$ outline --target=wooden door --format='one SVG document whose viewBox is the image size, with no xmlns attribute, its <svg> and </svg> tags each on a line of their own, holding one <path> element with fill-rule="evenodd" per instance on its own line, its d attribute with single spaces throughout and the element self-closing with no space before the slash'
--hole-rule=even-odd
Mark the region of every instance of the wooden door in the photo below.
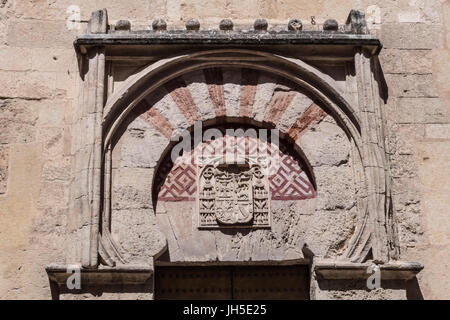
<svg viewBox="0 0 450 320">
<path fill-rule="evenodd" d="M 297 265 L 295 266 L 254 266 L 198 267 L 157 267 L 155 271 L 156 280 L 155 285 L 155 299 L 168 300 L 176 300 L 180 299 L 193 300 L 275 300 L 279 299 L 286 300 L 309 300 L 309 272 L 307 266 Z"/>
</svg>

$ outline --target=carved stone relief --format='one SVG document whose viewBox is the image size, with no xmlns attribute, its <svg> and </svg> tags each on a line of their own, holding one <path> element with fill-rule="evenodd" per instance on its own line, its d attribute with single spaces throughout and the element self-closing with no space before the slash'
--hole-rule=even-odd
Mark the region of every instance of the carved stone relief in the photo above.
<svg viewBox="0 0 450 320">
<path fill-rule="evenodd" d="M 199 223 L 200 228 L 205 227 L 209 228 L 229 226 L 236 227 L 270 227 L 270 204 L 267 177 L 264 175 L 260 165 L 256 164 L 251 165 L 247 164 L 209 163 L 208 162 L 199 164 L 198 191 L 198 201 Z"/>
</svg>

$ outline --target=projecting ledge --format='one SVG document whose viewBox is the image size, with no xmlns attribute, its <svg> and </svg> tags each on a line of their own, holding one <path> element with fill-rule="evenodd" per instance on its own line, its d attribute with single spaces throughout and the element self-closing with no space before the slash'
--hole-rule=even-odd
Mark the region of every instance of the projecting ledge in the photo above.
<svg viewBox="0 0 450 320">
<path fill-rule="evenodd" d="M 322 260 L 316 262 L 314 266 L 314 271 L 319 278 L 325 280 L 365 280 L 373 273 L 373 269 L 368 268 L 374 264 L 370 263 L 355 263 L 331 260 Z M 415 262 L 407 262 L 396 261 L 383 264 L 376 265 L 380 268 L 382 280 L 409 280 L 414 278 L 424 267 L 422 264 Z"/>
<path fill-rule="evenodd" d="M 153 274 L 153 268 L 148 265 L 119 265 L 115 267 L 103 267 L 96 269 L 77 268 L 77 266 L 52 264 L 46 267 L 46 271 L 50 280 L 51 281 L 59 285 L 65 285 L 69 277 L 79 270 L 81 278 L 81 283 L 84 285 L 137 285 L 146 283 L 150 279 Z"/>
</svg>

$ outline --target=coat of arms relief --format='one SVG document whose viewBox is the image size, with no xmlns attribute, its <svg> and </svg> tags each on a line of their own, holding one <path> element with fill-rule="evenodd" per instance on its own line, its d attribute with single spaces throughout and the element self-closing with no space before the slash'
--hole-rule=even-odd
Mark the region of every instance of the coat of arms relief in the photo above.
<svg viewBox="0 0 450 320">
<path fill-rule="evenodd" d="M 199 228 L 243 227 L 252 228 L 266 228 L 270 227 L 270 203 L 268 179 L 263 166 L 256 163 L 231 163 L 215 162 L 217 163 L 211 162 L 199 162 L 198 179 L 198 194 Z"/>
</svg>

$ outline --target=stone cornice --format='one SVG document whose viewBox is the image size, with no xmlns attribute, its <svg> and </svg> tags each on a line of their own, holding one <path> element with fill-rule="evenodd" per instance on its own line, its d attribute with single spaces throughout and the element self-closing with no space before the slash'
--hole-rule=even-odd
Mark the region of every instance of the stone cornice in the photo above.
<svg viewBox="0 0 450 320">
<path fill-rule="evenodd" d="M 118 32 L 99 34 L 87 34 L 77 37 L 73 44 L 78 51 L 82 46 L 143 45 L 199 45 L 256 46 L 295 45 L 334 45 L 359 46 L 372 47 L 375 51 L 379 51 L 382 47 L 381 41 L 374 36 L 369 34 L 356 34 L 343 32 L 311 31 L 291 32 L 293 31 L 268 31 L 264 32 L 252 31 L 223 31 L 219 30 L 203 31 L 168 30 L 166 31 L 140 31 Z"/>
</svg>

